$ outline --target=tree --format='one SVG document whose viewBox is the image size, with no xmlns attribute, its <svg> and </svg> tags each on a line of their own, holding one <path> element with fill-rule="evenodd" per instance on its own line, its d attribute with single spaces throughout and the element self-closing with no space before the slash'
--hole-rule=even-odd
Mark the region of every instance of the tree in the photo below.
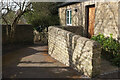
<svg viewBox="0 0 120 80">
<path fill-rule="evenodd" d="M 51 25 L 59 25 L 59 19 L 58 14 L 57 5 L 61 3 L 51 2 L 47 3 L 49 2 L 33 2 L 32 5 L 33 11 L 26 14 L 25 16 L 28 22 L 28 23 L 32 24 L 35 28 L 39 26 L 42 26 L 40 28 L 40 32 L 42 32 L 42 30 L 43 30 L 47 27 Z"/>
<path fill-rule="evenodd" d="M 8 1 L 4 0 L 2 2 L 1 0 L 2 9 L 1 10 L 2 14 L 1 18 L 3 22 L 4 21 L 7 26 L 6 29 L 7 27 L 7 34 L 8 36 L 11 40 L 11 42 L 14 42 L 14 36 L 16 28 L 16 26 L 21 17 L 26 13 L 30 11 L 31 11 L 31 6 L 32 8 L 31 2 L 30 2 L 26 0 L 21 1 L 19 2 L 14 0 L 10 1 L 12 0 L 6 0 Z M 10 21 L 8 21 L 10 20 L 5 17 L 13 13 L 14 12 L 15 12 L 13 18 L 12 16 L 12 20 Z M 10 27 L 10 34 L 8 31 L 8 24 Z"/>
</svg>

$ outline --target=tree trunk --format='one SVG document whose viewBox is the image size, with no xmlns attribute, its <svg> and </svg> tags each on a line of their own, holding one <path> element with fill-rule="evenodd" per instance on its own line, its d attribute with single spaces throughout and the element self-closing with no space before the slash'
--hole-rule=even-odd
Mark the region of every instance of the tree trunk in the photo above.
<svg viewBox="0 0 120 80">
<path fill-rule="evenodd" d="M 15 36 L 16 24 L 12 24 L 14 25 L 11 25 L 10 32 L 10 42 L 13 43 L 14 43 L 15 39 Z"/>
<path fill-rule="evenodd" d="M 2 17 L 6 24 L 6 31 L 7 41 L 9 38 L 9 26 L 7 20 L 3 17 L 5 16 Z"/>
</svg>

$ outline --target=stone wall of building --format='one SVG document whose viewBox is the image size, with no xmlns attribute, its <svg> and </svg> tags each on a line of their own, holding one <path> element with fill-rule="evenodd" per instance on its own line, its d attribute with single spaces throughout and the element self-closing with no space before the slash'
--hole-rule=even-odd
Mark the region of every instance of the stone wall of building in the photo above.
<svg viewBox="0 0 120 80">
<path fill-rule="evenodd" d="M 73 33 L 62 29 L 57 27 L 51 26 L 48 29 L 48 43 L 49 53 L 52 57 L 56 59 L 62 63 L 73 68 L 79 72 L 87 76 L 88 77 L 92 77 L 100 73 L 100 64 L 101 60 L 100 55 L 101 57 L 101 47 L 98 43 L 94 41 Z"/>
<path fill-rule="evenodd" d="M 86 1 L 81 3 L 77 3 L 70 5 L 69 5 L 62 7 L 59 8 L 59 12 L 60 22 L 61 26 L 67 26 L 66 21 L 66 11 L 67 9 L 71 9 L 72 13 L 72 26 L 78 26 L 83 28 L 83 36 L 86 37 L 87 35 L 87 22 L 86 17 L 87 19 L 86 14 L 87 16 L 86 10 L 86 6 L 92 5 L 96 3 L 94 0 L 92 1 Z M 77 12 L 74 10 L 77 9 Z"/>
<path fill-rule="evenodd" d="M 34 36 L 33 31 L 33 27 L 30 25 L 17 25 L 16 28 L 14 42 L 14 44 L 32 44 L 33 42 Z M 5 34 L 7 33 L 6 25 L 2 25 L 2 44 L 5 45 L 10 44 L 10 40 L 9 35 Z M 8 26 L 8 30 L 10 33 L 10 26 Z M 8 36 L 8 37 L 7 38 L 7 36 Z"/>
<path fill-rule="evenodd" d="M 120 34 L 120 30 L 118 24 L 119 23 L 118 20 L 118 13 L 120 13 L 120 11 L 118 11 L 118 9 L 120 2 L 119 3 L 117 2 L 101 2 L 93 0 L 91 1 L 85 1 L 80 3 L 76 3 L 71 5 L 64 6 L 59 8 L 59 14 L 61 25 L 61 26 L 65 26 L 66 24 L 66 11 L 67 9 L 71 9 L 72 11 L 72 26 L 78 26 L 83 27 L 83 33 L 84 35 L 82 36 L 86 37 L 87 35 L 87 13 L 89 13 L 85 10 L 87 10 L 87 6 L 94 5 L 95 5 L 95 19 L 94 34 L 97 35 L 100 33 L 103 33 L 106 37 L 110 35 L 111 34 L 113 34 L 113 38 L 119 38 Z M 75 9 L 77 9 L 77 12 L 75 12 Z"/>
<path fill-rule="evenodd" d="M 104 34 L 106 37 L 110 35 L 111 34 L 113 34 L 113 38 L 116 38 L 117 39 L 120 34 L 119 35 L 118 24 L 118 2 L 98 2 L 96 5 L 95 22 L 94 34 L 96 35 L 100 33 Z"/>
<path fill-rule="evenodd" d="M 118 38 L 120 43 L 120 2 L 119 0 L 118 7 L 118 29 L 119 33 Z"/>
</svg>

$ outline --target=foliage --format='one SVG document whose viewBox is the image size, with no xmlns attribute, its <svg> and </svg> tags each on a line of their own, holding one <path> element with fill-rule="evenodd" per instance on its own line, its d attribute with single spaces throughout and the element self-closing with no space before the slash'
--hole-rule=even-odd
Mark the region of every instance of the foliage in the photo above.
<svg viewBox="0 0 120 80">
<path fill-rule="evenodd" d="M 95 36 L 94 35 L 91 39 L 96 41 L 100 43 L 102 46 L 102 53 L 103 57 L 104 57 L 110 61 L 114 64 L 120 67 L 120 43 L 117 41 L 113 39 L 112 34 L 110 34 L 110 37 L 106 37 L 102 34 L 98 34 L 100 35 Z"/>
<path fill-rule="evenodd" d="M 9 25 L 12 24 L 16 15 L 14 14 L 17 12 L 13 11 L 11 11 L 5 16 L 4 17 L 6 20 L 8 25 L 9 23 Z M 19 19 L 17 24 L 26 24 L 26 21 L 25 21 L 23 16 L 21 16 L 20 19 Z M 3 20 L 2 19 L 2 24 L 6 24 L 7 23 Z"/>
<path fill-rule="evenodd" d="M 12 26 L 10 27 L 14 26 L 19 23 L 19 21 L 24 14 L 30 11 L 31 11 L 31 2 L 25 0 L 25 1 L 18 2 L 13 0 L 11 1 L 8 0 L 8 1 L 3 0 L 1 3 L 2 6 L 0 7 L 2 7 L 0 11 L 3 12 L 1 14 L 1 18 L 0 19 L 2 19 L 2 23 L 8 25 Z"/>
<path fill-rule="evenodd" d="M 22 22 L 20 20 L 24 14 L 30 11 L 31 11 L 31 2 L 25 0 L 23 1 L 18 2 L 13 0 L 11 1 L 7 0 L 6 2 L 6 0 L 2 0 L 1 3 L 1 10 L 0 8 L 1 15 L 0 19 L 2 20 L 2 23 L 6 24 L 6 32 L 7 38 L 10 38 L 10 42 L 13 43 L 14 43 L 15 36 L 16 26 L 19 22 L 19 21 Z M 8 26 L 10 26 L 10 31 L 8 30 Z"/>
<path fill-rule="evenodd" d="M 26 14 L 25 16 L 28 22 L 28 23 L 32 24 L 35 28 L 36 30 L 36 27 L 41 26 L 39 31 L 41 32 L 43 30 L 47 27 L 51 25 L 59 25 L 59 19 L 58 15 L 57 8 L 58 3 L 53 2 L 55 3 L 52 3 L 48 2 L 50 3 L 40 2 L 34 2 L 32 3 L 33 11 Z"/>
</svg>

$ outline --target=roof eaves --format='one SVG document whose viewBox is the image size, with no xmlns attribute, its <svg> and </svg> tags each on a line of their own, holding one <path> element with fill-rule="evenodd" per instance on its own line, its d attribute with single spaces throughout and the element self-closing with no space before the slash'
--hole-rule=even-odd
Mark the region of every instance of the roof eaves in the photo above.
<svg viewBox="0 0 120 80">
<path fill-rule="evenodd" d="M 59 5 L 58 4 L 58 8 L 62 7 L 73 4 L 82 2 L 86 1 L 90 1 L 88 0 L 65 0 L 67 1 L 63 3 Z"/>
</svg>

